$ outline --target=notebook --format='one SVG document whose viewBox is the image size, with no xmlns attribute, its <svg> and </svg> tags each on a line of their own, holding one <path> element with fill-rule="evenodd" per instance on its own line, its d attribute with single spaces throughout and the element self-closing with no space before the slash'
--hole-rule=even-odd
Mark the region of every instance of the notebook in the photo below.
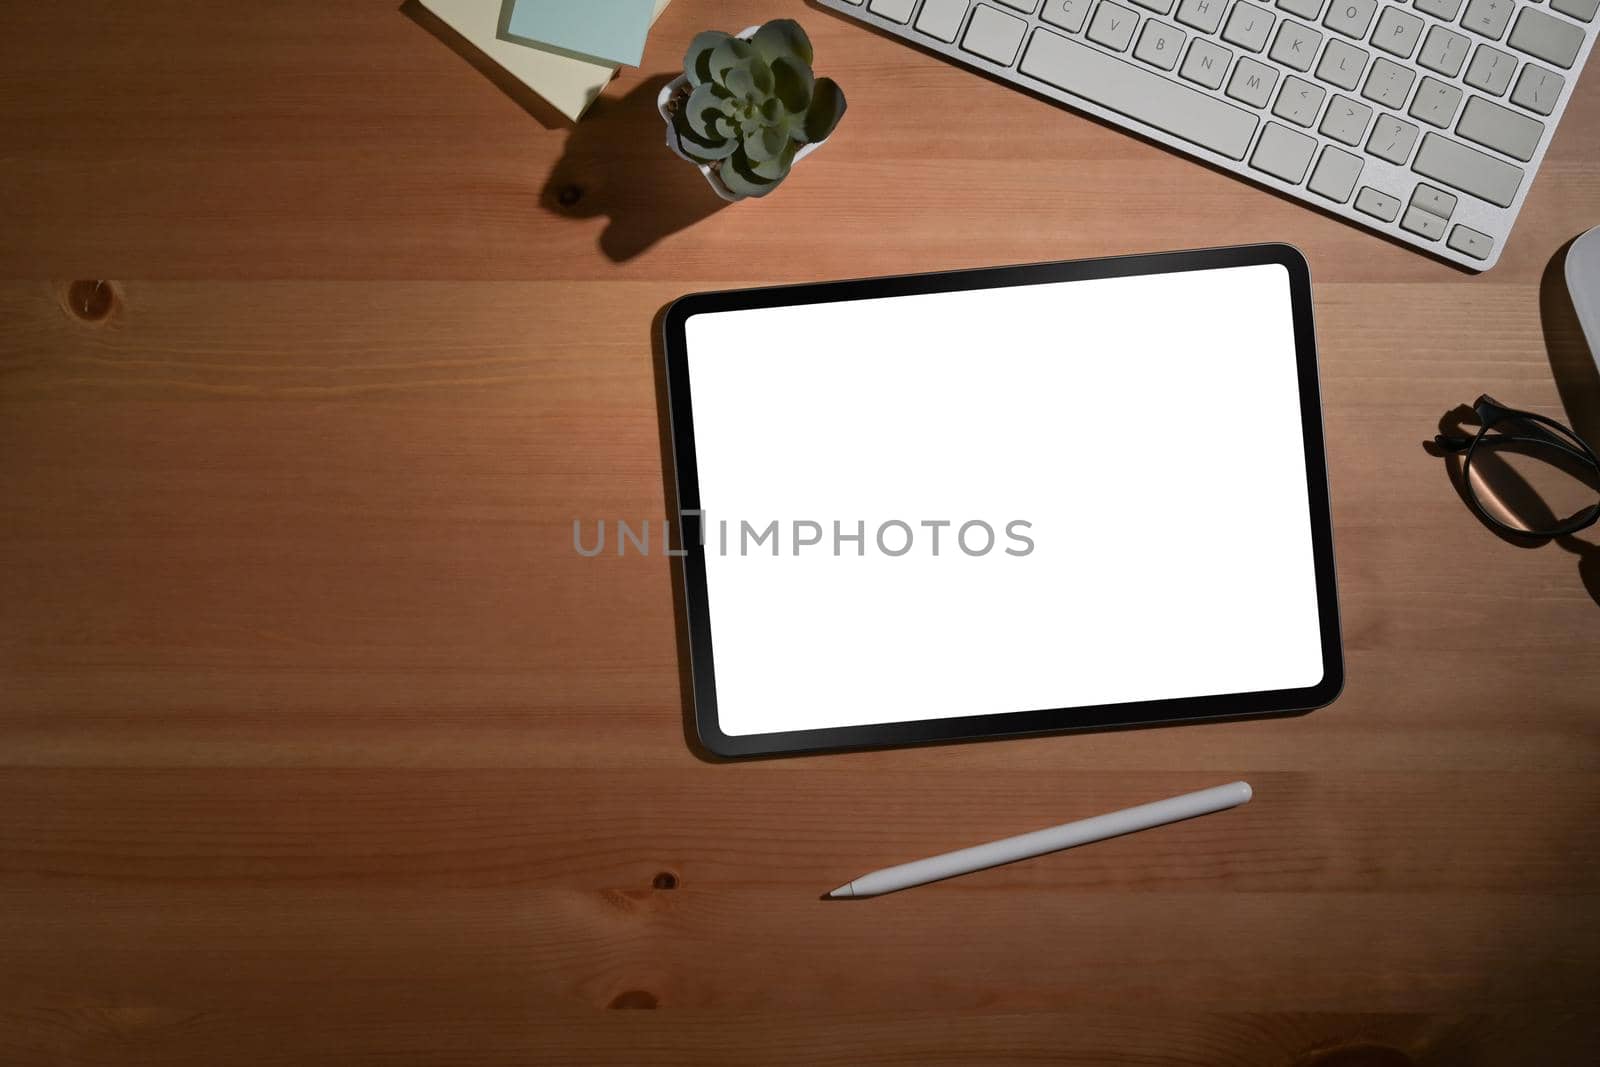
<svg viewBox="0 0 1600 1067">
<path fill-rule="evenodd" d="M 578 120 L 616 72 L 616 65 L 576 58 L 498 37 L 504 0 L 419 0 L 422 4 L 470 43 L 569 118 Z M 658 16 L 671 0 L 653 0 L 653 17 Z"/>
<path fill-rule="evenodd" d="M 653 0 L 506 0 L 510 15 L 502 28 L 502 36 L 527 44 L 539 45 L 575 56 L 634 66 L 639 65 L 652 21 Z"/>
</svg>

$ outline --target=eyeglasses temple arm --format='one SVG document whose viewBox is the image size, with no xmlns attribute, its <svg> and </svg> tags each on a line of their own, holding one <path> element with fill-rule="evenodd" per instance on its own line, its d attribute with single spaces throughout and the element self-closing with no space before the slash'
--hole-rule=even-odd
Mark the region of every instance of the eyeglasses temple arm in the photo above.
<svg viewBox="0 0 1600 1067">
<path fill-rule="evenodd" d="M 1575 448 L 1557 435 L 1546 431 L 1535 435 L 1500 433 L 1492 440 L 1528 444 L 1541 444 L 1556 448 L 1568 456 L 1590 467 L 1600 466 L 1593 454 Z"/>
</svg>

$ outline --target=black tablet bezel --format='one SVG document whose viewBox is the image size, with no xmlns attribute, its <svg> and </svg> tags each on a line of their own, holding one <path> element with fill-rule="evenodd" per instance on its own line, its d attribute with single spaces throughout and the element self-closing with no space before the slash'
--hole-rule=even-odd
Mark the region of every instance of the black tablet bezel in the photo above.
<svg viewBox="0 0 1600 1067">
<path fill-rule="evenodd" d="M 1331 517 L 1308 265 L 1297 249 L 1285 244 L 1265 244 L 694 294 L 675 301 L 664 315 L 664 350 L 681 535 L 685 602 L 697 732 L 703 746 L 717 755 L 734 757 L 1012 737 L 1113 728 L 1301 714 L 1332 703 L 1344 685 L 1344 667 L 1336 592 Z M 1290 283 L 1324 676 L 1318 684 L 1305 688 L 1024 711 L 746 735 L 728 735 L 721 731 L 717 711 L 713 645 L 699 512 L 700 499 L 685 324 L 692 316 L 728 311 L 1144 275 L 1177 273 L 1269 264 L 1285 267 Z"/>
</svg>

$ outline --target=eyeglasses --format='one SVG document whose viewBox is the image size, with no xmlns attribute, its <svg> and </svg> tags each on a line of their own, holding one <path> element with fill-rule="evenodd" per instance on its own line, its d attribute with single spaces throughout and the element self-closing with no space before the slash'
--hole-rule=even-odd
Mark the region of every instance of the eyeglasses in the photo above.
<svg viewBox="0 0 1600 1067">
<path fill-rule="evenodd" d="M 1554 538 L 1569 535 L 1595 524 L 1600 518 L 1600 456 L 1569 428 L 1539 414 L 1508 408 L 1484 394 L 1471 406 L 1479 426 L 1475 436 L 1447 432 L 1436 435 L 1435 444 L 1446 453 L 1463 455 L 1461 474 L 1465 497 L 1479 517 L 1496 529 L 1525 537 Z"/>
</svg>

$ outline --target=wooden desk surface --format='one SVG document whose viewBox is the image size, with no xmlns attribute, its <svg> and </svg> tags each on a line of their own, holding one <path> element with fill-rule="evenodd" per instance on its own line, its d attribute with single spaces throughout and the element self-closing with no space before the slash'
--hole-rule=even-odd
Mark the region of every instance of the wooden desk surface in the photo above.
<svg viewBox="0 0 1600 1067">
<path fill-rule="evenodd" d="M 1585 77 L 1499 269 L 1476 278 L 1110 129 L 946 65 L 800 2 L 676 1 L 658 25 L 641 72 L 627 72 L 575 131 L 473 69 L 420 14 L 391 0 L 236 4 L 11 4 L 0 47 L 0 1060 L 8 1064 L 352 1064 L 1034 1062 L 1169 1065 L 1482 1065 L 1591 1063 L 1600 979 L 1600 556 L 1503 543 L 1470 517 L 1425 441 L 1443 412 L 1484 392 L 1600 429 L 1600 390 L 1550 268 L 1564 242 L 1600 220 L 1600 76 Z M 574 516 L 665 516 L 650 323 L 669 299 L 693 289 L 1270 240 L 1303 248 L 1315 275 L 1349 684 L 1336 706 L 1302 719 L 721 765 L 686 746 L 670 572 L 662 558 L 579 559 L 569 543 Z M 771 200 L 719 211 L 661 146 L 650 99 L 695 30 L 799 16 L 852 103 L 838 137 Z M 1240 811 L 865 904 L 821 903 L 817 893 L 881 864 L 1239 777 L 1255 783 L 1258 800 Z"/>
</svg>

